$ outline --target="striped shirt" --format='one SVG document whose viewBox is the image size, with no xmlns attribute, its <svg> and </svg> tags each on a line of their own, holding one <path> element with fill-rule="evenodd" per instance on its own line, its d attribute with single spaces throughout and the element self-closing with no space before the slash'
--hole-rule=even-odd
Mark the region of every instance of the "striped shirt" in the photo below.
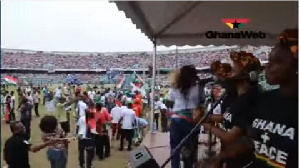
<svg viewBox="0 0 300 168">
<path fill-rule="evenodd" d="M 65 138 L 65 134 L 64 134 L 63 130 L 59 129 L 57 129 L 52 133 L 42 133 L 42 138 L 43 142 L 46 142 L 50 140 L 50 139 L 59 138 Z M 58 149 L 65 149 L 67 148 L 67 144 L 63 142 L 59 142 L 48 146 L 49 148 Z"/>
</svg>

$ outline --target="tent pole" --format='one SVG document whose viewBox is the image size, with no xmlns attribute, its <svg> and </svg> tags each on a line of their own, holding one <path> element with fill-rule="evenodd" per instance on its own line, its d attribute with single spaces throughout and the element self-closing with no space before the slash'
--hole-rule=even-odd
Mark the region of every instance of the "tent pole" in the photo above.
<svg viewBox="0 0 300 168">
<path fill-rule="evenodd" d="M 150 120 L 150 132 L 153 133 L 154 133 L 153 128 L 154 119 L 155 97 L 155 92 L 156 76 L 156 51 L 157 53 L 156 48 L 157 50 L 156 45 L 156 39 L 154 39 L 153 44 L 153 54 L 152 71 L 152 78 L 151 93 L 151 97 L 152 97 L 151 101 L 151 105 Z"/>
<path fill-rule="evenodd" d="M 178 67 L 178 49 L 176 45 L 176 53 L 175 57 L 176 63 L 176 70 Z"/>
</svg>

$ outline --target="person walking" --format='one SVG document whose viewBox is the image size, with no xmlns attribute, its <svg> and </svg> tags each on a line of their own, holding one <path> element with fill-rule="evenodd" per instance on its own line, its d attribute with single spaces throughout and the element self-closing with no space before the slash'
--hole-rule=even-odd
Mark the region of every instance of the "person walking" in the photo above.
<svg viewBox="0 0 300 168">
<path fill-rule="evenodd" d="M 110 157 L 110 140 L 108 132 L 107 123 L 112 121 L 111 120 L 110 114 L 109 114 L 107 109 L 99 102 L 97 102 L 96 107 L 96 112 L 95 116 L 96 122 L 96 128 L 98 135 L 95 136 L 96 148 L 96 153 L 99 159 L 100 160 L 104 160 L 102 159 L 106 158 Z"/>
<path fill-rule="evenodd" d="M 39 112 L 39 107 L 40 97 L 38 96 L 40 96 L 36 88 L 33 93 L 33 97 L 34 109 L 36 117 L 40 117 Z"/>
<path fill-rule="evenodd" d="M 132 108 L 132 104 L 131 103 L 127 103 L 127 108 L 123 108 L 121 112 L 121 117 L 119 121 L 120 124 L 122 121 L 122 128 L 121 126 L 122 131 L 121 132 L 120 146 L 119 150 L 122 151 L 123 151 L 124 143 L 124 138 L 125 140 L 125 137 L 128 142 L 128 151 L 130 151 L 132 150 L 131 146 L 132 146 L 133 130 L 133 129 L 135 125 L 136 119 L 135 112 L 130 108 Z"/>
<path fill-rule="evenodd" d="M 31 135 L 31 118 L 32 118 L 31 114 L 31 110 L 32 106 L 31 105 L 25 97 L 21 102 L 20 109 L 19 107 L 20 115 L 20 120 L 25 127 L 25 134 L 26 140 L 29 140 Z"/>
<path fill-rule="evenodd" d="M 119 102 L 117 102 L 115 107 L 111 110 L 112 124 L 112 138 L 115 139 L 119 140 L 121 133 L 121 124 L 119 124 L 119 122 L 121 115 L 121 103 Z"/>
<path fill-rule="evenodd" d="M 10 105 L 10 109 L 11 107 L 10 112 L 10 121 L 16 120 L 15 115 L 15 110 L 16 102 L 14 94 L 14 91 L 11 91 L 10 96 L 11 96 Z"/>
<path fill-rule="evenodd" d="M 80 168 L 92 168 L 92 164 L 94 156 L 95 150 L 95 144 L 94 135 L 92 135 L 91 130 L 92 132 L 91 127 L 92 127 L 89 121 L 90 121 L 91 117 L 89 114 L 88 108 L 87 110 L 86 108 L 85 113 L 81 112 L 79 114 L 80 116 L 77 123 L 78 128 L 77 135 L 78 136 L 79 164 Z M 85 156 L 85 152 L 86 150 L 86 154 Z M 86 166 L 86 167 L 84 166 L 85 164 Z"/>
</svg>

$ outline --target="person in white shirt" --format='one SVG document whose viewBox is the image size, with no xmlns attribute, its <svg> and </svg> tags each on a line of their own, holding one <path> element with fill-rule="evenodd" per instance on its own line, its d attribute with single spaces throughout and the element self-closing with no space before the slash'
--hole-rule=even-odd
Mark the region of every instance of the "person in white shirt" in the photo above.
<svg viewBox="0 0 300 168">
<path fill-rule="evenodd" d="M 38 110 L 39 104 L 40 99 L 39 94 L 37 90 L 34 90 L 33 95 L 34 110 L 36 115 L 36 117 L 40 117 L 39 112 Z"/>
<path fill-rule="evenodd" d="M 77 122 L 78 131 L 77 132 L 78 139 L 79 159 L 79 164 L 80 168 L 84 168 L 85 166 L 83 165 L 86 165 L 87 168 L 91 168 L 92 166 L 92 162 L 94 157 L 95 149 L 95 145 L 93 137 L 92 139 L 91 131 L 87 122 L 88 119 L 86 113 L 78 113 L 80 114 L 79 118 Z M 85 156 L 85 149 L 86 151 L 87 156 Z M 86 160 L 86 164 L 85 162 Z"/>
<path fill-rule="evenodd" d="M 60 98 L 62 95 L 61 96 L 62 92 L 60 85 L 58 88 L 56 88 L 54 97 L 56 98 Z"/>
<path fill-rule="evenodd" d="M 89 99 L 94 100 L 94 95 L 92 94 L 92 90 L 90 88 L 87 92 Z"/>
<path fill-rule="evenodd" d="M 158 130 L 159 117 L 160 111 L 160 102 L 158 101 L 158 97 L 155 97 L 155 101 L 154 116 L 154 122 L 155 126 L 152 127 L 155 127 L 155 130 Z"/>
<path fill-rule="evenodd" d="M 118 140 L 119 140 L 121 133 L 121 124 L 119 124 L 119 121 L 121 117 L 121 112 L 122 108 L 121 107 L 121 103 L 119 102 L 117 102 L 115 107 L 111 110 L 112 124 L 112 137 L 114 140 L 115 136 L 115 134 L 116 136 L 117 141 Z M 117 136 L 116 134 L 116 132 L 117 134 Z"/>
<path fill-rule="evenodd" d="M 94 101 L 95 100 L 95 96 L 96 94 L 94 90 L 89 90 L 88 93 L 89 98 Z"/>
<path fill-rule="evenodd" d="M 122 151 L 123 151 L 124 139 L 126 138 L 128 142 L 128 151 L 131 151 L 132 147 L 131 149 L 133 134 L 133 129 L 136 121 L 136 117 L 135 112 L 131 109 L 133 104 L 129 103 L 127 104 L 127 108 L 123 108 L 121 111 L 121 117 L 119 121 L 119 123 L 122 122 L 121 131 L 122 131 L 121 136 L 120 142 L 120 146 L 119 150 Z"/>
<path fill-rule="evenodd" d="M 62 93 L 61 86 L 60 86 L 57 88 L 56 89 L 54 93 L 55 103 L 55 107 L 56 105 L 59 101 L 60 97 L 61 99 Z"/>
<path fill-rule="evenodd" d="M 159 110 L 160 110 L 161 118 L 161 126 L 162 132 L 167 132 L 167 108 L 164 102 L 163 103 L 163 98 L 160 98 L 160 100 L 156 102 L 156 105 Z M 158 122 L 157 123 L 158 125 Z"/>
<path fill-rule="evenodd" d="M 10 109 L 11 107 L 10 116 L 10 121 L 12 121 L 16 119 L 15 116 L 15 103 L 16 101 L 15 100 L 14 91 L 11 91 L 10 96 L 11 96 Z"/>
<path fill-rule="evenodd" d="M 26 88 L 26 93 L 31 92 L 31 88 L 29 87 Z"/>
<path fill-rule="evenodd" d="M 103 92 L 101 95 L 101 101 L 104 106 L 106 103 L 106 98 Z"/>
<path fill-rule="evenodd" d="M 114 92 L 112 91 L 109 92 L 110 97 L 115 97 L 116 96 Z"/>
<path fill-rule="evenodd" d="M 77 113 L 77 117 L 79 117 L 85 115 L 85 114 L 88 109 L 88 108 L 87 104 L 83 101 L 83 97 L 81 96 L 77 104 L 77 109 L 76 107 L 77 111 L 76 109 Z"/>
<path fill-rule="evenodd" d="M 27 92 L 27 94 L 26 98 L 28 101 L 28 102 L 31 106 L 32 108 L 34 104 L 33 98 L 31 92 Z"/>
</svg>

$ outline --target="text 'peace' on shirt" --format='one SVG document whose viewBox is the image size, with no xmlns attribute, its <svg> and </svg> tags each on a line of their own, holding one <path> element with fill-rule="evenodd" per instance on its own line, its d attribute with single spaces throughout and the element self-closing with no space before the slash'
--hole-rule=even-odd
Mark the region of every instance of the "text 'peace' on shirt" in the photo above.
<svg viewBox="0 0 300 168">
<path fill-rule="evenodd" d="M 255 148 L 256 152 L 256 163 L 258 168 L 263 167 L 263 168 L 272 167 L 284 167 L 291 168 L 298 167 L 298 99 L 287 99 L 280 95 L 279 90 L 275 90 L 269 91 L 263 93 L 258 96 L 253 107 L 250 112 L 244 113 L 240 113 L 236 115 L 233 124 L 239 127 L 244 128 L 246 123 L 250 124 L 251 135 L 254 141 Z"/>
</svg>

